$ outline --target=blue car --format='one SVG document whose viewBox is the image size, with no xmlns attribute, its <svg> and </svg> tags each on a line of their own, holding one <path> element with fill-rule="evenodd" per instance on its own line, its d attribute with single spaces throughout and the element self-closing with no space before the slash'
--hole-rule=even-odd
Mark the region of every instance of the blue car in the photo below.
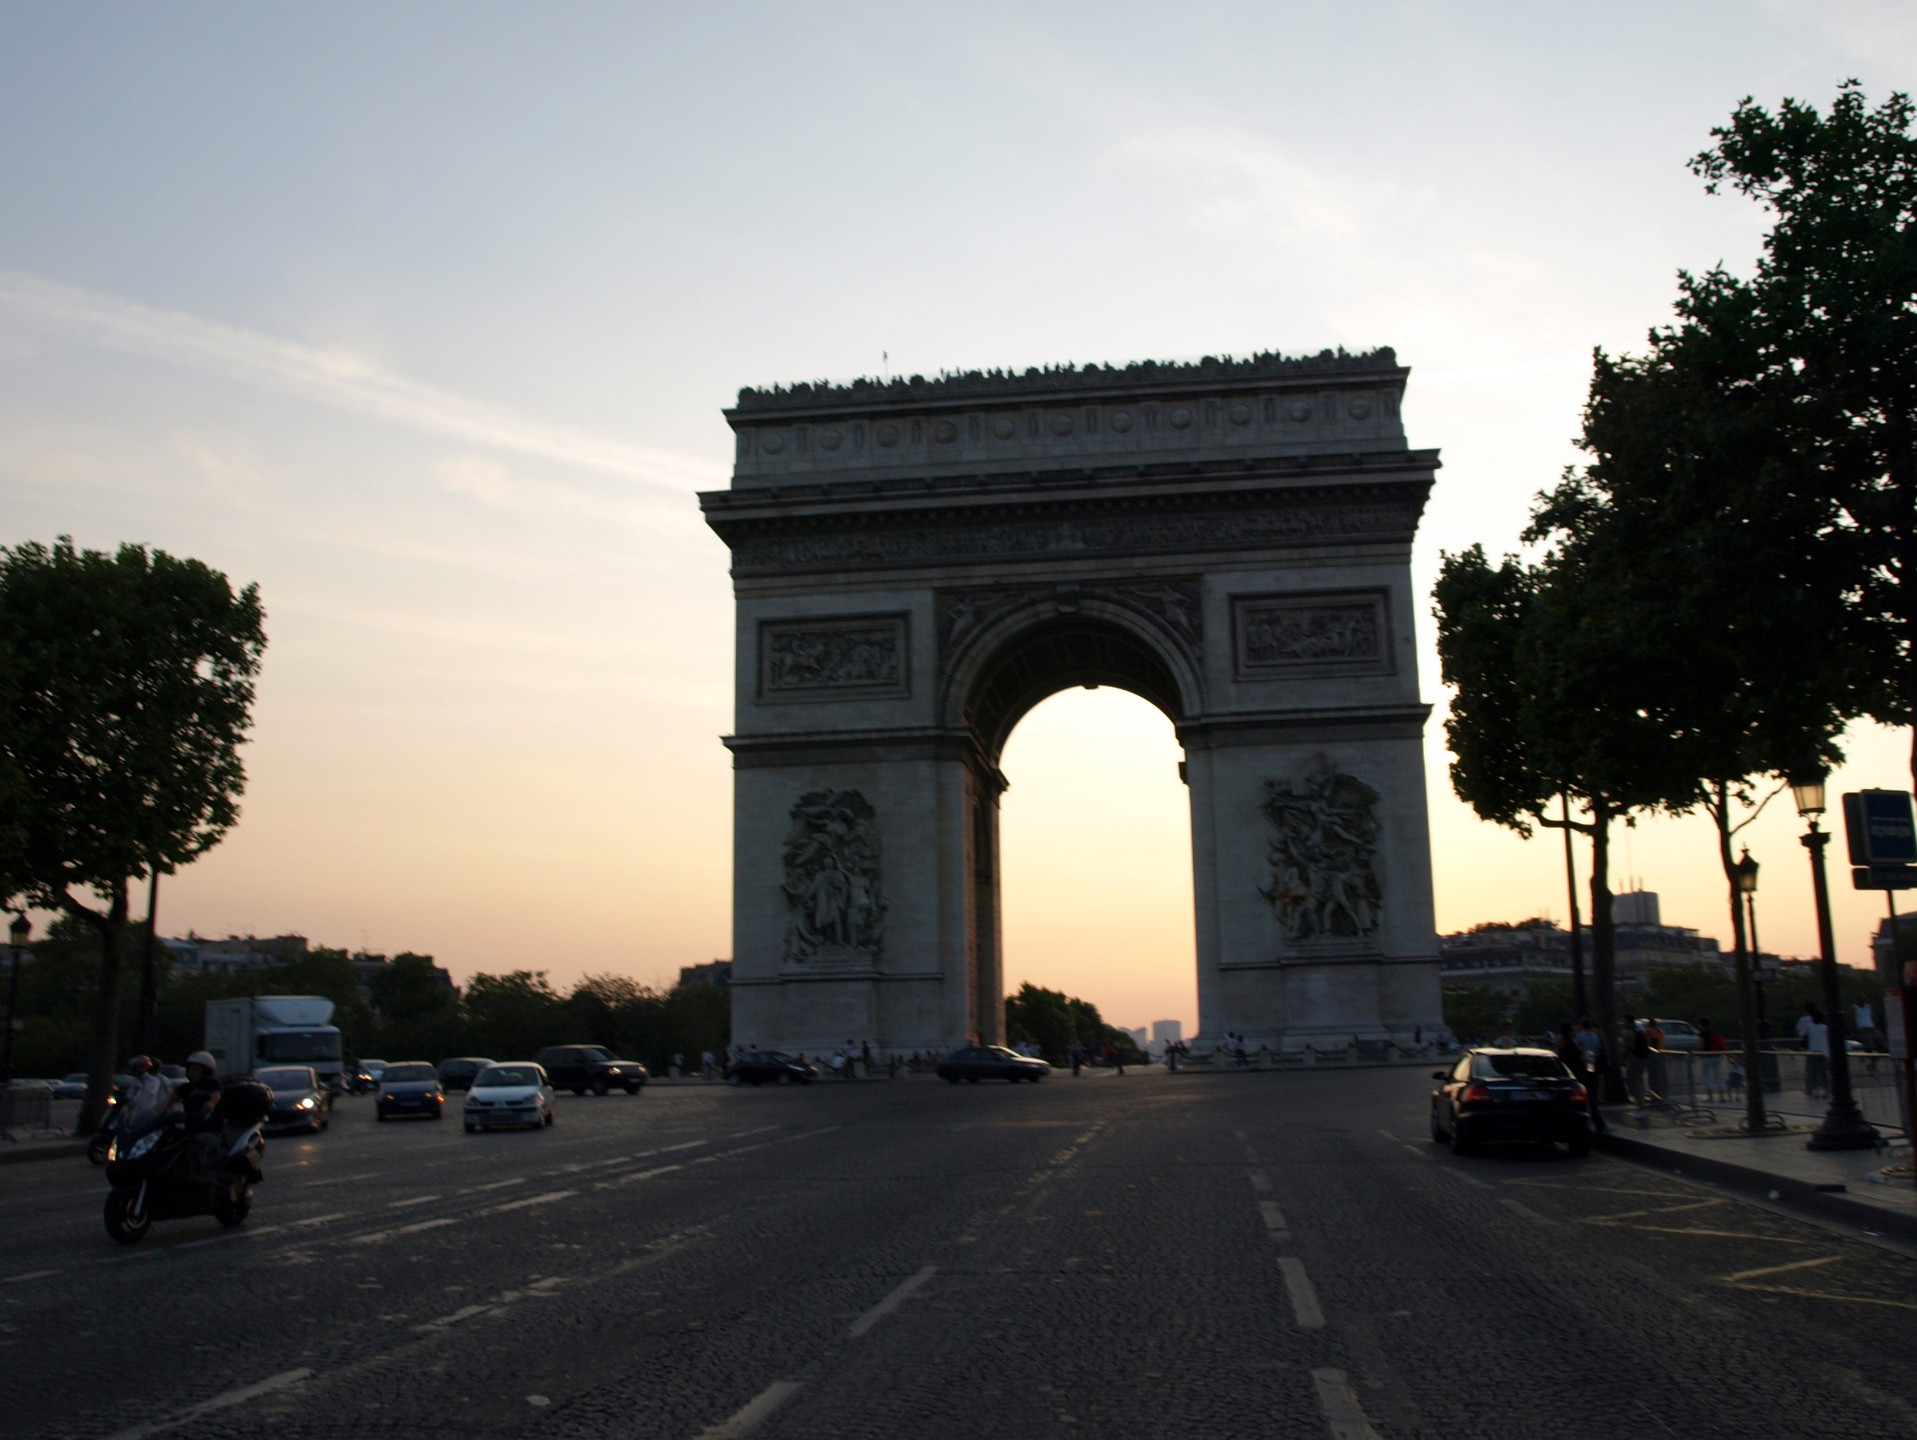
<svg viewBox="0 0 1917 1440">
<path fill-rule="evenodd" d="M 267 1131 L 302 1130 L 317 1134 L 328 1127 L 332 1098 L 312 1068 L 307 1066 L 261 1067 L 254 1072 L 253 1079 L 271 1090 L 272 1099 L 264 1127 Z"/>
<path fill-rule="evenodd" d="M 424 1115 L 437 1121 L 443 1115 L 444 1095 L 435 1067 L 427 1062 L 403 1062 L 388 1065 L 381 1077 L 375 1103 L 377 1119 L 381 1122 L 403 1115 Z"/>
</svg>

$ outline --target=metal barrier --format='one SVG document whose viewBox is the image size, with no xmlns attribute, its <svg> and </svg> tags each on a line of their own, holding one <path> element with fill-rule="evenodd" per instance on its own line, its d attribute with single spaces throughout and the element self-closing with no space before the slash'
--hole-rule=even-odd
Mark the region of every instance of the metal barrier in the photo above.
<svg viewBox="0 0 1917 1440">
<path fill-rule="evenodd" d="M 1704 1124 L 1742 1113 L 1749 1077 L 1743 1073 L 1741 1051 L 1720 1052 L 1656 1051 L 1645 1064 L 1650 1093 L 1632 1116 L 1641 1123 Z M 1799 1049 L 1766 1049 L 1759 1053 L 1766 1112 L 1802 1120 L 1821 1119 L 1829 1095 L 1826 1057 Z M 1887 1054 L 1855 1051 L 1848 1056 L 1852 1094 L 1866 1121 L 1887 1134 L 1904 1132 L 1897 1088 L 1897 1064 Z"/>
<path fill-rule="evenodd" d="M 53 1130 L 51 1115 L 51 1091 L 45 1088 L 8 1086 L 0 1089 L 0 1138 L 15 1142 L 19 1138 L 14 1132 L 18 1130 L 34 1131 L 43 1134 Z"/>
</svg>

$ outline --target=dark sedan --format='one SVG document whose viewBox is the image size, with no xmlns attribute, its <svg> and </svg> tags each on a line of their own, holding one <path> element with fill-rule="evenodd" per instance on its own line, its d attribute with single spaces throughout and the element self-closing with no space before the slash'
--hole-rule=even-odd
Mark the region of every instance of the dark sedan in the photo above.
<svg viewBox="0 0 1917 1440">
<path fill-rule="evenodd" d="M 731 1085 L 775 1083 L 786 1085 L 812 1082 L 820 1073 L 811 1064 L 782 1052 L 748 1051 L 732 1061 L 727 1075 Z"/>
<path fill-rule="evenodd" d="M 1039 1082 L 1051 1073 L 1052 1067 L 1044 1060 L 1021 1055 L 1005 1047 L 986 1045 L 966 1045 L 952 1052 L 938 1064 L 937 1074 L 951 1083 L 969 1082 L 976 1083 L 983 1079 L 1001 1079 L 1012 1082 L 1024 1081 Z"/>
<path fill-rule="evenodd" d="M 1434 1142 L 1448 1142 L 1455 1153 L 1468 1154 L 1487 1142 L 1564 1143 L 1574 1157 L 1588 1154 L 1591 1143 L 1587 1090 L 1555 1054 L 1540 1048 L 1490 1048 L 1469 1050 L 1448 1069 L 1432 1072 L 1441 1083 L 1431 1096 L 1431 1132 Z"/>
<path fill-rule="evenodd" d="M 478 1073 L 494 1063 L 490 1058 L 478 1057 L 458 1057 L 442 1061 L 437 1068 L 437 1077 L 444 1091 L 468 1091 Z"/>
<path fill-rule="evenodd" d="M 377 1119 L 382 1122 L 403 1115 L 424 1115 L 436 1120 L 443 1115 L 444 1095 L 434 1066 L 425 1062 L 405 1062 L 388 1065 L 382 1073 L 375 1101 Z"/>
<path fill-rule="evenodd" d="M 255 1070 L 252 1079 L 271 1090 L 272 1097 L 264 1128 L 268 1131 L 302 1130 L 317 1134 L 328 1127 L 332 1098 L 313 1069 L 305 1066 L 275 1066 Z"/>
</svg>

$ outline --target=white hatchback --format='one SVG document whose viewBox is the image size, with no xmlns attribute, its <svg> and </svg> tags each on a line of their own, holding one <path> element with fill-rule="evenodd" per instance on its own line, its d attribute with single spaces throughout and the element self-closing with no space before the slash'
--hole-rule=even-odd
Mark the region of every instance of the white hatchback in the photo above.
<svg viewBox="0 0 1917 1440">
<path fill-rule="evenodd" d="M 543 1127 L 555 1124 L 554 1094 L 544 1068 L 532 1062 L 491 1063 L 475 1075 L 463 1107 L 466 1133 L 502 1126 Z"/>
</svg>

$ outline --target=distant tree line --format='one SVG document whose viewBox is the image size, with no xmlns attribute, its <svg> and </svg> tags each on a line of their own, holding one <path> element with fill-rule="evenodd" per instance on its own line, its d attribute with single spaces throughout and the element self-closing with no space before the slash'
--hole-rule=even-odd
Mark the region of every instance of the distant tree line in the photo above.
<svg viewBox="0 0 1917 1440">
<path fill-rule="evenodd" d="M 1026 982 L 1005 1000 L 1006 1036 L 1012 1045 L 1028 1042 L 1036 1046 L 1042 1058 L 1056 1065 L 1066 1064 L 1073 1045 L 1101 1051 L 1107 1043 L 1114 1045 L 1127 1063 L 1144 1063 L 1146 1058 L 1130 1033 L 1104 1022 L 1095 1004 Z"/>
<path fill-rule="evenodd" d="M 551 1043 L 597 1043 L 660 1071 L 677 1052 L 696 1064 L 700 1051 L 725 1049 L 729 1038 L 729 991 L 700 980 L 662 991 L 616 975 L 585 976 L 562 995 L 542 971 L 478 974 L 460 991 L 448 987 L 429 957 L 403 952 L 379 969 L 364 992 L 345 950 L 316 948 L 296 960 L 239 975 L 176 970 L 163 958 L 150 1050 L 173 1063 L 204 1044 L 204 1007 L 208 1000 L 263 994 L 322 994 L 333 1001 L 347 1056 L 437 1061 L 460 1054 L 523 1060 Z M 57 920 L 20 972 L 15 1067 L 21 1074 L 61 1075 L 84 1067 L 96 1017 L 103 958 L 97 932 L 70 917 Z M 119 996 L 118 1032 L 133 1034 L 137 996 L 130 989 Z M 137 926 L 121 940 L 130 955 L 140 954 L 142 939 Z"/>
</svg>

